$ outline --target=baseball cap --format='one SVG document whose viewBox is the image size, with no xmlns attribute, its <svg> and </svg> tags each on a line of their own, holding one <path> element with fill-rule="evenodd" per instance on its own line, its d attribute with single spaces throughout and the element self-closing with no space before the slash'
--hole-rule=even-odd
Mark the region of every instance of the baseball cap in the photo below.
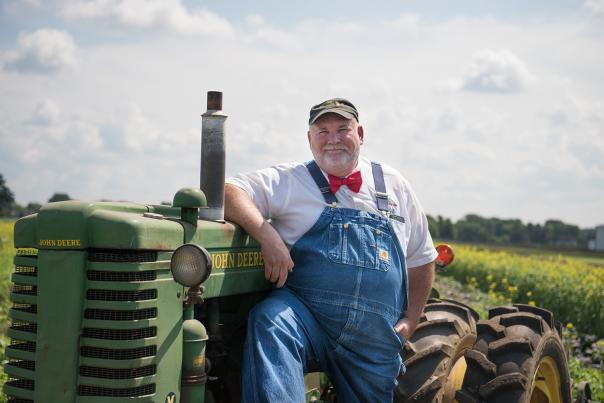
<svg viewBox="0 0 604 403">
<path fill-rule="evenodd" d="M 312 107 L 310 111 L 309 121 L 309 125 L 311 125 L 320 117 L 328 113 L 335 113 L 347 119 L 354 119 L 358 121 L 358 112 L 354 105 L 348 100 L 341 98 L 332 98 Z"/>
</svg>

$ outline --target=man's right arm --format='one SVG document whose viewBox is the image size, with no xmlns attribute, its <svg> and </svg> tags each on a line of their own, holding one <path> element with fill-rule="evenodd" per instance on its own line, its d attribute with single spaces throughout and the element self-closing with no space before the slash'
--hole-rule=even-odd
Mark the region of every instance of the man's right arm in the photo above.
<svg viewBox="0 0 604 403">
<path fill-rule="evenodd" d="M 293 262 L 290 256 L 288 248 L 272 225 L 266 221 L 246 191 L 236 185 L 228 184 L 225 185 L 225 219 L 236 223 L 243 227 L 251 236 L 259 242 L 265 267 L 265 277 L 268 281 L 275 282 L 277 287 L 281 288 L 284 284 L 287 278 L 288 274 L 293 268 Z"/>
</svg>

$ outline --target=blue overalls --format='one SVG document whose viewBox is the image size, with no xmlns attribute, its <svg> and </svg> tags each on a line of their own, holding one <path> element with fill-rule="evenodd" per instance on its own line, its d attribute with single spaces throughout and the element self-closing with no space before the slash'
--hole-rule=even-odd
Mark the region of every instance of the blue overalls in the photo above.
<svg viewBox="0 0 604 403">
<path fill-rule="evenodd" d="M 284 288 L 274 290 L 250 312 L 243 361 L 243 402 L 305 402 L 304 373 L 318 371 L 326 372 L 335 387 L 339 402 L 392 402 L 396 379 L 403 367 L 400 356 L 403 340 L 394 329 L 394 325 L 403 315 L 407 307 L 407 282 L 405 257 L 387 217 L 363 211 L 336 207 L 337 199 L 330 191 L 327 181 L 313 160 L 306 165 L 324 196 L 327 205 L 314 225 L 292 247 L 291 254 L 294 265 Z M 377 193 L 377 203 L 379 211 L 387 211 L 388 207 L 382 170 L 380 164 L 372 163 L 373 177 Z"/>
</svg>

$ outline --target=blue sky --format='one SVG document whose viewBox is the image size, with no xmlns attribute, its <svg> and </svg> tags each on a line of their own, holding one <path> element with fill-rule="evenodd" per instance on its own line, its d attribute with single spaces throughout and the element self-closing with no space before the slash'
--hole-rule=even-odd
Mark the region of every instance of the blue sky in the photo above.
<svg viewBox="0 0 604 403">
<path fill-rule="evenodd" d="M 57 190 L 85 200 L 109 199 L 153 203 L 169 200 L 180 187 L 198 184 L 201 115 L 207 90 L 223 90 L 228 123 L 228 173 L 259 168 L 285 161 L 310 159 L 305 137 L 308 107 L 329 97 L 345 96 L 358 106 L 366 134 L 363 154 L 396 167 L 410 180 L 427 213 L 457 219 L 468 213 L 541 222 L 552 217 L 587 228 L 604 222 L 604 0 L 570 1 L 335 1 L 331 2 L 134 0 L 5 0 L 0 3 L 0 170 L 20 203 L 45 201 Z"/>
</svg>

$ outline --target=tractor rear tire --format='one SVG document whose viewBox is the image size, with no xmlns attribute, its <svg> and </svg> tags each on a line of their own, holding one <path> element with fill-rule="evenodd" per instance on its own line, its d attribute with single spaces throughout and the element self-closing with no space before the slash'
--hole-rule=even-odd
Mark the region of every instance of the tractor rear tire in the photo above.
<svg viewBox="0 0 604 403">
<path fill-rule="evenodd" d="M 489 320 L 482 320 L 477 323 L 478 338 L 473 349 L 465 353 L 467 368 L 462 389 L 456 393 L 458 403 L 476 403 L 480 402 L 499 403 L 571 403 L 571 384 L 568 368 L 567 358 L 561 336 L 561 326 L 550 311 L 528 305 L 516 304 L 510 307 L 497 307 L 489 311 Z"/>
<path fill-rule="evenodd" d="M 406 368 L 406 373 L 398 377 L 398 385 L 395 391 L 395 402 L 454 402 L 455 392 L 461 387 L 466 366 L 463 353 L 472 348 L 476 339 L 476 326 L 479 316 L 473 309 L 456 301 L 441 299 L 430 299 L 427 303 L 419 323 L 411 338 L 405 344 L 401 354 Z"/>
</svg>

